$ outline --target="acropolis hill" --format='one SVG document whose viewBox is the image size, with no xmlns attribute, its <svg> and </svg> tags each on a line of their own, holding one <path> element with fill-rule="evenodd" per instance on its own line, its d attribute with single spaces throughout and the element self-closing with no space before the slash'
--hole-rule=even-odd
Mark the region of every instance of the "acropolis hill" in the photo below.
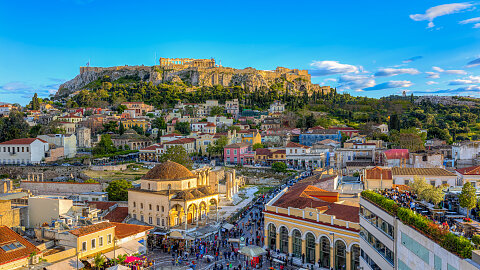
<svg viewBox="0 0 480 270">
<path fill-rule="evenodd" d="M 259 70 L 249 67 L 242 69 L 238 69 L 222 66 L 217 64 L 214 59 L 167 58 L 159 58 L 159 65 L 151 66 L 132 66 L 96 67 L 85 66 L 80 68 L 80 74 L 73 79 L 61 85 L 56 95 L 59 96 L 64 96 L 82 89 L 92 82 L 106 75 L 110 77 L 112 82 L 126 76 L 130 76 L 138 77 L 141 81 L 150 82 L 154 84 L 167 83 L 183 83 L 190 86 L 192 91 L 199 87 L 221 85 L 225 87 L 240 86 L 248 91 L 263 90 L 268 90 L 273 84 L 279 89 L 290 92 L 305 91 L 309 93 L 316 91 L 327 93 L 330 91 L 330 87 L 311 83 L 311 77 L 307 70 L 291 69 L 282 67 L 278 67 L 274 70 Z"/>
</svg>

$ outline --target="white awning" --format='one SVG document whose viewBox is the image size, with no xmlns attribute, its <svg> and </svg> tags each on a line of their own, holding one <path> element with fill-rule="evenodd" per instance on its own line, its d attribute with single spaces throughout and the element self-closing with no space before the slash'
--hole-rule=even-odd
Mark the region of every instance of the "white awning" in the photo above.
<svg viewBox="0 0 480 270">
<path fill-rule="evenodd" d="M 222 227 L 228 230 L 232 230 L 230 229 L 234 228 L 234 225 L 227 223 L 222 226 Z"/>
<path fill-rule="evenodd" d="M 123 249 L 130 255 L 136 253 L 144 254 L 146 251 L 147 250 L 145 246 L 137 241 L 138 240 L 133 240 L 126 243 L 120 245 L 122 249 Z"/>
<path fill-rule="evenodd" d="M 72 257 L 74 258 L 67 259 L 53 264 L 45 267 L 48 270 L 73 270 L 80 269 L 84 267 L 84 264 L 80 261 L 75 258 L 77 257 Z M 78 262 L 78 266 L 77 268 L 77 264 Z"/>
</svg>

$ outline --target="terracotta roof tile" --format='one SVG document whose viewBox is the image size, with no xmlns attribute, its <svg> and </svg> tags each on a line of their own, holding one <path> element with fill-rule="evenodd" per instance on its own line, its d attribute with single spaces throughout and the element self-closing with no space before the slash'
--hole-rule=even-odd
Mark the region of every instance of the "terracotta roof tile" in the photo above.
<svg viewBox="0 0 480 270">
<path fill-rule="evenodd" d="M 5 145 L 11 144 L 20 145 L 24 144 L 28 145 L 32 143 L 37 140 L 40 140 L 42 142 L 47 143 L 47 142 L 41 139 L 37 138 L 22 138 L 20 139 L 15 139 L 7 141 L 0 143 L 1 144 L 7 144 Z"/>
<path fill-rule="evenodd" d="M 163 144 L 182 144 L 191 143 L 196 141 L 196 139 L 192 138 L 182 138 L 180 139 L 174 140 L 172 141 L 166 142 Z"/>
<path fill-rule="evenodd" d="M 383 168 L 376 166 L 376 167 L 369 169 L 366 170 L 366 179 L 375 179 L 392 180 L 392 170 L 389 168 Z"/>
<path fill-rule="evenodd" d="M 114 222 L 110 222 L 114 227 L 115 225 L 115 236 L 120 239 L 137 234 L 143 232 L 153 229 L 155 227 L 149 226 L 138 225 L 132 224 L 120 223 Z"/>
<path fill-rule="evenodd" d="M 293 142 L 290 141 L 286 146 L 286 147 L 291 148 L 309 148 L 311 147 L 307 146 L 297 143 Z"/>
<path fill-rule="evenodd" d="M 0 246 L 13 243 L 19 241 L 24 247 L 16 249 L 15 250 L 6 252 L 6 251 L 0 248 L 0 266 L 7 263 L 28 257 L 32 252 L 40 253 L 40 250 L 31 243 L 9 228 L 5 226 L 0 226 Z"/>
<path fill-rule="evenodd" d="M 86 226 L 85 226 L 75 229 L 68 231 L 72 234 L 78 237 L 86 235 L 104 230 L 110 228 L 114 227 L 114 225 L 108 222 L 103 222 L 95 224 Z"/>
<path fill-rule="evenodd" d="M 473 167 L 468 167 L 464 168 L 456 169 L 456 171 L 463 175 L 480 175 L 480 166 L 471 166 Z"/>
<path fill-rule="evenodd" d="M 395 175 L 416 175 L 420 176 L 424 175 L 433 176 L 455 176 L 457 175 L 453 173 L 442 168 L 409 168 L 393 167 L 392 170 L 392 174 Z"/>
<path fill-rule="evenodd" d="M 387 159 L 408 159 L 409 157 L 409 150 L 407 149 L 391 149 L 384 151 L 386 158 Z"/>
<path fill-rule="evenodd" d="M 111 211 L 106 215 L 103 218 L 111 222 L 122 222 L 127 218 L 128 214 L 128 207 L 117 207 Z"/>
</svg>

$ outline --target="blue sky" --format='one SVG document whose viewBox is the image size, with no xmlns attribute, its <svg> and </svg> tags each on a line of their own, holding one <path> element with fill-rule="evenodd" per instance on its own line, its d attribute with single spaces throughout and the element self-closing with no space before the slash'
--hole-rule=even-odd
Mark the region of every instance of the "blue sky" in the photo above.
<svg viewBox="0 0 480 270">
<path fill-rule="evenodd" d="M 273 69 L 278 66 L 311 70 L 314 82 L 335 87 L 340 91 L 362 96 L 379 97 L 405 91 L 419 95 L 427 94 L 450 95 L 460 94 L 480 97 L 480 2 L 419 1 L 198 1 L 49 0 L 45 1 L 0 1 L 0 102 L 15 102 L 26 104 L 36 91 L 43 98 L 56 91 L 59 84 L 76 76 L 80 67 L 90 61 L 92 66 L 137 65 L 153 65 L 155 57 L 169 57 L 216 58 L 225 66 L 241 68 Z"/>
</svg>

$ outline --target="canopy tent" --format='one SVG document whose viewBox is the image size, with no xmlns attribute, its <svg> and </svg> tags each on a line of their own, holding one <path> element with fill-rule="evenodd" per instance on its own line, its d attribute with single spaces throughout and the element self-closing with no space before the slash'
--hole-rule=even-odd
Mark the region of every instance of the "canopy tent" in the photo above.
<svg viewBox="0 0 480 270">
<path fill-rule="evenodd" d="M 129 267 L 117 264 L 117 265 L 112 266 L 106 269 L 107 270 L 130 270 L 131 268 Z"/>
<path fill-rule="evenodd" d="M 128 257 L 127 257 L 124 262 L 124 263 L 128 263 L 137 261 L 141 260 L 141 258 L 132 256 Z"/>
<path fill-rule="evenodd" d="M 234 225 L 227 223 L 222 226 L 222 227 L 227 230 L 232 230 L 230 229 L 234 228 Z"/>
<path fill-rule="evenodd" d="M 76 259 L 76 257 L 73 257 L 53 264 L 45 267 L 48 270 L 62 270 L 66 269 L 67 270 L 72 269 L 72 270 L 76 269 L 80 269 L 84 267 L 85 266 L 81 261 Z"/>
<path fill-rule="evenodd" d="M 249 257 L 256 257 L 267 254 L 266 250 L 260 247 L 256 246 L 244 246 L 246 247 L 242 247 L 239 251 L 239 253 L 245 255 Z"/>
<path fill-rule="evenodd" d="M 146 253 L 147 249 L 144 245 L 140 243 L 136 240 L 133 240 L 126 243 L 120 245 L 122 249 L 124 249 L 127 253 L 131 255 L 132 254 L 138 253 L 142 254 Z"/>
</svg>

